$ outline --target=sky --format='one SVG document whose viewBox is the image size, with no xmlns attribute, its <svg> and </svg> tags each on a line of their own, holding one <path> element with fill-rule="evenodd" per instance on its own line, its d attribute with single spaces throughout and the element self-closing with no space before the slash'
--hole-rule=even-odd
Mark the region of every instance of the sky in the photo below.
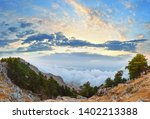
<svg viewBox="0 0 150 119">
<path fill-rule="evenodd" d="M 149 49 L 150 41 L 150 0 L 27 0 L 0 0 L 0 57 L 21 57 L 35 65 L 44 72 L 47 72 L 62 76 L 65 82 L 81 84 L 89 80 L 94 85 L 103 83 L 107 77 L 113 77 L 117 70 L 124 69 L 124 68 L 132 57 L 137 53 L 143 53 L 150 60 L 150 47 Z"/>
</svg>

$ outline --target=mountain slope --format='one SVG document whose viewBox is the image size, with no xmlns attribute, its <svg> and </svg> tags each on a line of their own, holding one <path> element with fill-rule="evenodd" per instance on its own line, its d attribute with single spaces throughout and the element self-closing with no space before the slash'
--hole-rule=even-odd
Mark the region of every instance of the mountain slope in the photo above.
<svg viewBox="0 0 150 119">
<path fill-rule="evenodd" d="M 146 102 L 150 102 L 150 73 L 146 74 L 148 75 L 143 75 L 143 76 L 137 79 L 129 81 L 128 82 L 124 84 L 120 84 L 117 86 L 109 90 L 107 90 L 103 96 L 100 96 L 96 95 L 92 97 L 87 100 L 84 101 L 89 101 L 89 102 L 93 101 L 96 102 L 94 101 L 103 102 L 134 102 L 138 101 L 139 103 L 139 101 Z"/>
<path fill-rule="evenodd" d="M 67 86 L 67 84 L 65 84 L 65 83 L 61 77 L 60 76 L 56 76 L 50 73 L 45 73 L 41 72 L 38 68 L 27 62 L 23 59 L 20 59 L 21 62 L 29 66 L 31 70 L 32 69 L 37 75 L 40 73 L 46 77 L 47 79 L 52 78 L 56 81 L 57 81 L 57 83 L 61 86 Z"/>
<path fill-rule="evenodd" d="M 1 63 L 0 61 L 0 101 L 7 101 L 7 102 L 11 101 L 15 102 L 13 101 L 20 102 L 26 102 L 31 101 L 29 102 L 36 101 L 40 101 L 40 98 L 35 94 L 30 91 L 24 90 L 20 88 L 16 85 L 14 83 L 13 84 L 11 80 L 7 75 L 6 63 Z"/>
<path fill-rule="evenodd" d="M 33 100 L 32 99 L 28 99 L 29 102 L 30 101 L 35 101 L 49 99 L 54 99 L 58 96 L 66 96 L 75 97 L 76 95 L 76 91 L 72 89 L 71 89 L 65 84 L 61 78 L 53 75 L 47 75 L 39 71 L 37 68 L 30 64 L 24 61 L 23 59 L 19 58 L 2 58 L 0 62 L 0 101 L 27 101 L 27 100 L 23 99 L 26 98 L 30 96 L 33 97 Z M 34 99 L 34 93 L 36 97 L 37 96 L 38 99 Z M 14 97 L 17 99 L 12 99 Z M 12 93 L 14 92 L 15 94 Z"/>
</svg>

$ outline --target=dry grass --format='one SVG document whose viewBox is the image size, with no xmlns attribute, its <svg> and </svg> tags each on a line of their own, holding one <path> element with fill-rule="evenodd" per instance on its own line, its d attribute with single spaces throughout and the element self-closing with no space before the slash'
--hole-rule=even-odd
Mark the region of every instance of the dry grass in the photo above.
<svg viewBox="0 0 150 119">
<path fill-rule="evenodd" d="M 125 84 L 120 84 L 116 87 L 115 87 L 108 91 L 107 95 L 99 96 L 94 96 L 87 100 L 83 100 L 85 101 L 94 102 L 96 101 L 101 102 L 110 102 L 114 101 L 121 102 L 132 102 L 139 101 L 150 102 L 150 73 L 148 73 L 148 74 L 141 77 L 135 80 L 129 81 Z"/>
</svg>

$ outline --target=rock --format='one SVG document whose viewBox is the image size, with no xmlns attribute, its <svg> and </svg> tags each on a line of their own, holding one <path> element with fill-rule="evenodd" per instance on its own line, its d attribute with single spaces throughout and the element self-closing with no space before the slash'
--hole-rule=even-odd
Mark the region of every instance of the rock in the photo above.
<svg viewBox="0 0 150 119">
<path fill-rule="evenodd" d="M 24 102 L 23 97 L 21 93 L 13 93 L 11 94 L 10 95 L 12 100 L 18 102 L 23 102 L 23 100 Z"/>
<path fill-rule="evenodd" d="M 106 95 L 107 94 L 109 89 L 105 88 L 100 88 L 97 93 L 98 96 Z"/>
<path fill-rule="evenodd" d="M 144 100 L 143 99 L 139 99 L 135 102 L 144 102 Z"/>
<path fill-rule="evenodd" d="M 77 102 L 77 99 L 76 98 L 72 98 L 67 96 L 62 97 L 63 100 L 61 101 L 66 102 Z"/>
<path fill-rule="evenodd" d="M 47 77 L 47 79 L 51 79 L 51 77 L 56 81 L 57 81 L 58 84 L 62 86 L 67 86 L 63 80 L 62 77 L 53 75 L 54 74 L 48 73 L 42 73 L 43 75 Z"/>
<path fill-rule="evenodd" d="M 57 96 L 56 100 L 62 100 L 64 99 L 60 96 Z"/>
<path fill-rule="evenodd" d="M 84 97 L 80 95 L 79 96 L 78 94 L 77 99 L 87 99 L 87 97 Z"/>
</svg>

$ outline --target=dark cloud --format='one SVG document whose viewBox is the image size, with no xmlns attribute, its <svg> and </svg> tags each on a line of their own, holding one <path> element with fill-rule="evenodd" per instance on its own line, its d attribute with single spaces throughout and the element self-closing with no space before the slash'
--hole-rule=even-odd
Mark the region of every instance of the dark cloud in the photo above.
<svg viewBox="0 0 150 119">
<path fill-rule="evenodd" d="M 68 39 L 67 37 L 60 32 L 53 34 L 39 34 L 32 36 L 31 36 L 24 40 L 23 44 L 28 43 L 30 43 L 34 41 L 39 42 L 41 42 L 42 44 L 43 40 L 47 39 L 47 43 L 50 43 L 51 45 L 66 46 L 79 47 L 83 46 L 87 46 L 96 47 L 97 45 L 97 47 L 100 45 L 93 44 L 89 42 L 75 39 L 75 38 Z"/>
<path fill-rule="evenodd" d="M 16 42 L 20 39 L 18 38 L 21 38 L 31 35 L 35 34 L 37 31 L 34 30 L 32 26 L 33 26 L 33 24 L 25 21 L 17 21 L 17 20 L 12 23 L 5 21 L 1 21 L 0 24 L 0 47 L 4 47 L 5 46 L 10 45 L 10 43 Z"/>
<path fill-rule="evenodd" d="M 27 30 L 25 31 L 19 32 L 19 33 L 15 35 L 19 38 L 25 37 L 23 36 L 31 35 L 37 32 L 33 30 Z"/>
<path fill-rule="evenodd" d="M 48 39 L 48 41 L 50 41 L 54 39 L 54 35 L 52 33 L 51 35 L 45 34 L 37 34 L 39 35 L 35 35 L 31 36 L 24 40 L 23 44 L 27 43 L 31 43 L 33 41 L 40 42 L 41 40 L 41 43 L 44 39 Z"/>
<path fill-rule="evenodd" d="M 142 43 L 148 40 L 144 39 L 140 39 L 138 40 L 124 41 L 125 42 L 115 41 L 110 41 L 103 44 L 103 46 L 107 48 L 109 50 L 116 50 L 121 51 L 119 50 L 125 51 L 136 52 L 136 48 L 137 44 Z"/>
<path fill-rule="evenodd" d="M 21 48 L 21 47 L 16 50 L 19 52 L 30 52 L 41 51 L 52 50 L 52 49 L 49 45 L 45 43 L 46 44 L 42 43 L 44 44 L 39 43 L 41 42 L 37 43 L 38 42 L 34 43 L 28 47 L 26 48 Z"/>
<path fill-rule="evenodd" d="M 34 35 L 29 37 L 23 41 L 23 44 L 29 43 L 36 42 L 43 44 L 47 44 L 47 46 L 62 46 L 79 47 L 95 47 L 106 48 L 108 50 L 125 51 L 136 52 L 136 48 L 137 44 L 147 41 L 148 40 L 144 39 L 135 40 L 120 42 L 122 41 L 109 41 L 105 43 L 101 44 L 94 44 L 86 41 L 75 39 L 77 38 L 68 38 L 60 32 L 53 34 L 40 34 Z M 45 42 L 43 41 L 46 40 Z M 32 45 L 34 45 L 33 43 Z"/>
<path fill-rule="evenodd" d="M 90 43 L 85 41 L 79 40 L 73 39 L 75 40 L 71 40 L 69 41 L 64 43 L 60 43 L 60 45 L 65 46 L 79 47 L 85 46 L 90 47 L 98 47 L 100 45 Z"/>
<path fill-rule="evenodd" d="M 17 42 L 19 40 L 17 39 L 12 39 L 14 40 L 8 39 L 7 40 L 3 39 L 5 40 L 0 40 L 0 47 L 8 46 L 10 43 Z"/>
<path fill-rule="evenodd" d="M 9 25 L 9 24 L 4 21 L 3 20 L 0 24 L 1 27 L 5 27 Z"/>
<path fill-rule="evenodd" d="M 33 25 L 32 23 L 21 22 L 20 25 L 21 28 L 24 28 L 29 27 Z"/>
<path fill-rule="evenodd" d="M 0 47 L 3 47 L 9 44 L 8 43 L 7 41 L 1 41 L 0 39 Z"/>
<path fill-rule="evenodd" d="M 4 31 L 0 32 L 0 37 L 1 39 L 7 36 L 9 34 L 6 32 L 2 32 Z"/>
<path fill-rule="evenodd" d="M 138 44 L 146 41 L 145 39 L 128 41 L 120 42 L 122 41 L 109 41 L 105 43 L 99 44 L 94 44 L 83 40 L 77 39 L 73 37 L 71 38 L 67 38 L 62 32 L 58 32 L 53 34 L 41 34 L 33 29 L 35 28 L 36 30 L 36 26 L 29 22 L 23 19 L 15 22 L 13 24 L 7 23 L 3 21 L 0 24 L 2 28 L 0 30 L 0 47 L 3 47 L 9 45 L 13 42 L 17 42 L 20 38 L 23 38 L 28 37 L 22 41 L 22 44 L 29 44 L 29 46 L 25 48 L 18 46 L 19 48 L 16 50 L 19 51 L 28 51 L 26 52 L 36 51 L 51 50 L 51 47 L 54 46 L 59 46 L 66 47 L 64 46 L 75 47 L 91 47 L 104 48 L 108 50 L 124 51 L 135 52 L 136 52 L 136 47 Z"/>
<path fill-rule="evenodd" d="M 18 28 L 16 27 L 10 27 L 7 29 L 11 32 L 17 32 L 18 30 Z"/>
</svg>

